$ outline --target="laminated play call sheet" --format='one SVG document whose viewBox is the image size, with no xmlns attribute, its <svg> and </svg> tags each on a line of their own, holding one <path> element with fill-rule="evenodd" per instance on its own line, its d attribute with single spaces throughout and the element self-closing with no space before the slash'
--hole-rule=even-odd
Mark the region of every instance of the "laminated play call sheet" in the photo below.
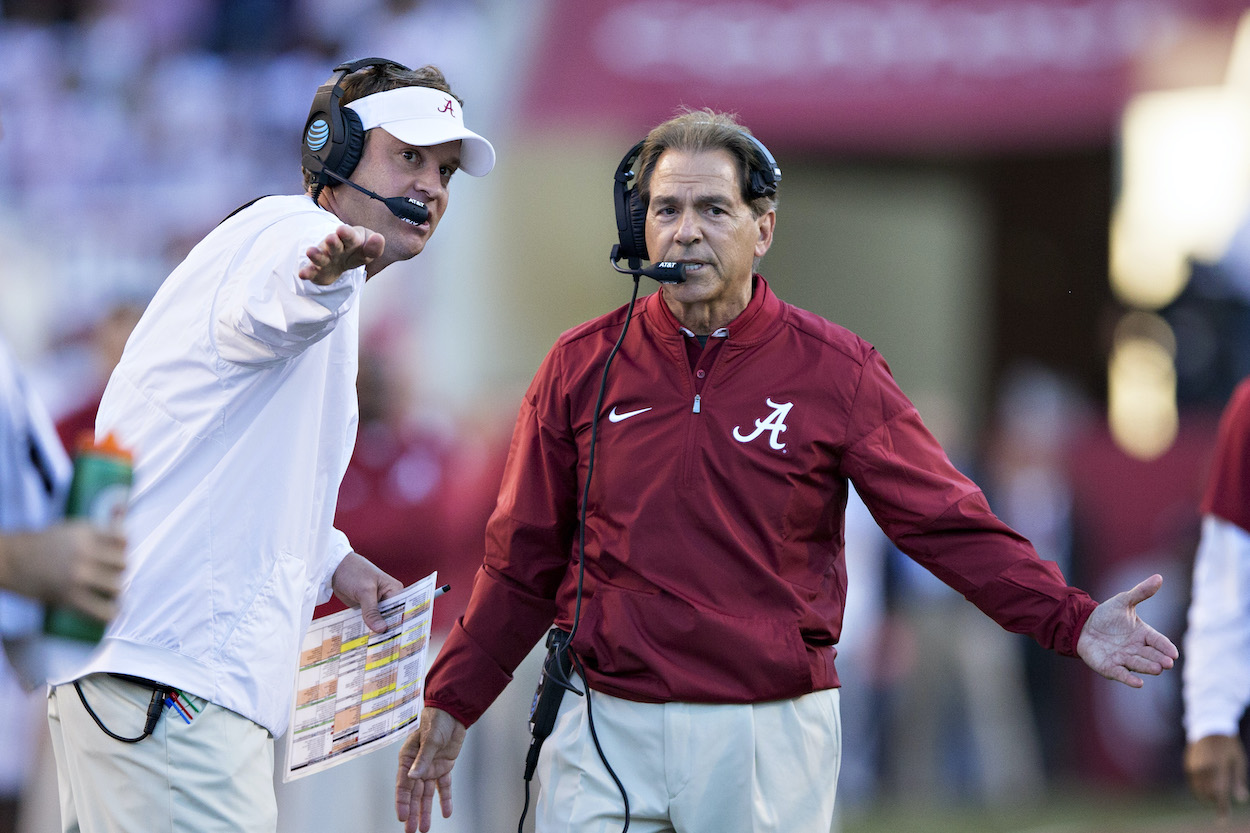
<svg viewBox="0 0 1250 833">
<path fill-rule="evenodd" d="M 437 593 L 435 572 L 380 603 L 380 610 L 388 625 L 385 633 L 375 633 L 366 626 L 358 609 L 348 609 L 314 620 L 303 638 L 297 673 L 291 723 L 287 733 L 284 781 L 291 781 L 383 747 L 403 737 L 418 724 L 422 705 L 433 601 Z"/>
</svg>

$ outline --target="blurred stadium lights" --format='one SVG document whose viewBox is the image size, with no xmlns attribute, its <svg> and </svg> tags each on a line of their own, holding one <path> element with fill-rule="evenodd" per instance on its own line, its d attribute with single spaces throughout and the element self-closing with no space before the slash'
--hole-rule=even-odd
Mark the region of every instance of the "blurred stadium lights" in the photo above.
<svg viewBox="0 0 1250 833">
<path fill-rule="evenodd" d="M 1246 210 L 1250 181 L 1250 94 L 1230 86 L 1147 92 L 1132 99 L 1123 118 L 1122 191 L 1111 222 L 1111 281 L 1117 297 L 1127 305 L 1144 309 L 1159 309 L 1176 298 L 1188 281 L 1190 257 L 1211 261 L 1222 255 Z"/>
<path fill-rule="evenodd" d="M 1117 443 L 1124 452 L 1138 459 L 1149 460 L 1155 459 L 1169 449 L 1177 436 L 1179 423 L 1176 395 L 1175 341 L 1170 326 L 1157 314 L 1136 310 L 1125 313 L 1116 326 L 1109 363 L 1108 396 L 1109 421 Z"/>
<path fill-rule="evenodd" d="M 1116 327 L 1108 368 L 1108 415 L 1113 436 L 1122 450 L 1138 459 L 1151 460 L 1167 451 L 1176 435 L 1179 418 L 1176 363 L 1177 341 L 1168 320 L 1156 313 L 1175 301 L 1188 286 L 1195 264 L 1219 261 L 1250 208 L 1250 11 L 1238 25 L 1224 85 L 1144 92 L 1131 99 L 1122 118 L 1120 194 L 1112 216 L 1110 235 L 1110 279 L 1115 296 L 1129 309 Z"/>
</svg>

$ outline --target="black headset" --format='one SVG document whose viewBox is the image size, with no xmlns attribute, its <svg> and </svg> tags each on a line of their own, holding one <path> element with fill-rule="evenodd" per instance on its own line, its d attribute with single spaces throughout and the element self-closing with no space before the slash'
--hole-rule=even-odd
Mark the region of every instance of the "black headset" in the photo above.
<svg viewBox="0 0 1250 833">
<path fill-rule="evenodd" d="M 334 178 L 346 180 L 360 161 L 363 150 L 365 133 L 359 116 L 355 111 L 339 106 L 343 92 L 342 83 L 346 76 L 370 66 L 389 67 L 405 70 L 409 68 L 397 62 L 382 58 L 373 57 L 342 63 L 334 68 L 334 73 L 318 90 L 313 100 L 303 135 L 302 167 L 316 175 L 314 196 Z"/>
<path fill-rule="evenodd" d="M 649 260 L 645 239 L 645 220 L 646 210 L 638 190 L 636 173 L 633 169 L 645 143 L 645 139 L 635 144 L 620 162 L 614 176 L 614 200 L 619 243 L 612 253 L 612 260 L 628 259 L 634 268 L 640 260 Z M 756 158 L 750 168 L 747 195 L 749 201 L 775 195 L 782 176 L 781 170 L 769 150 L 755 137 L 743 130 L 743 134 L 757 150 Z"/>
</svg>

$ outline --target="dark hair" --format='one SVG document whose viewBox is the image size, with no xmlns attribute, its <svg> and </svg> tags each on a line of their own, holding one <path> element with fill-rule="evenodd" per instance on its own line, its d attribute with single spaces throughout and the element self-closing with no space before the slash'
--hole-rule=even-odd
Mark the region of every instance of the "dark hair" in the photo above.
<svg viewBox="0 0 1250 833">
<path fill-rule="evenodd" d="M 723 149 L 729 152 L 736 160 L 738 179 L 742 197 L 756 218 L 777 207 L 776 196 L 751 199 L 748 190 L 751 171 L 759 168 L 762 162 L 758 149 L 749 137 L 750 131 L 738 122 L 735 115 L 706 108 L 695 110 L 682 108 L 678 115 L 652 129 L 648 134 L 638 158 L 637 188 L 644 207 L 650 204 L 650 180 L 659 157 L 668 149 L 695 153 Z"/>
<path fill-rule="evenodd" d="M 393 64 L 382 64 L 365 67 L 345 77 L 341 84 L 343 91 L 339 106 L 344 106 L 355 100 L 377 93 L 407 86 L 424 86 L 449 94 L 463 107 L 463 102 L 452 90 L 441 70 L 431 64 L 413 70 L 403 69 Z M 316 183 L 316 175 L 301 167 L 306 192 Z"/>
</svg>

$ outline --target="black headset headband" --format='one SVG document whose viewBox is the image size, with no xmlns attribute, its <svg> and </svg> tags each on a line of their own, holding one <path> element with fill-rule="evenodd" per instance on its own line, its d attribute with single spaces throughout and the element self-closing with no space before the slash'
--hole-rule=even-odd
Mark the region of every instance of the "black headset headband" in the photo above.
<svg viewBox="0 0 1250 833">
<path fill-rule="evenodd" d="M 405 70 L 409 68 L 397 62 L 382 58 L 372 57 L 342 63 L 335 67 L 332 75 L 318 90 L 314 97 L 303 135 L 302 166 L 316 175 L 315 193 L 330 182 L 332 173 L 344 179 L 348 178 L 358 163 L 363 150 L 364 134 L 359 117 L 354 111 L 339 106 L 343 92 L 342 83 L 346 76 L 370 66 L 389 67 Z"/>
<path fill-rule="evenodd" d="M 626 259 L 634 269 L 643 260 L 649 260 L 645 239 L 645 209 L 638 189 L 637 175 L 633 168 L 645 144 L 645 139 L 635 144 L 622 159 L 614 175 L 614 201 L 619 242 L 613 253 L 613 260 Z M 753 164 L 749 164 L 749 177 L 746 188 L 748 201 L 775 195 L 781 178 L 781 171 L 770 151 L 750 133 L 743 131 L 741 135 L 748 139 L 757 151 Z"/>
</svg>

